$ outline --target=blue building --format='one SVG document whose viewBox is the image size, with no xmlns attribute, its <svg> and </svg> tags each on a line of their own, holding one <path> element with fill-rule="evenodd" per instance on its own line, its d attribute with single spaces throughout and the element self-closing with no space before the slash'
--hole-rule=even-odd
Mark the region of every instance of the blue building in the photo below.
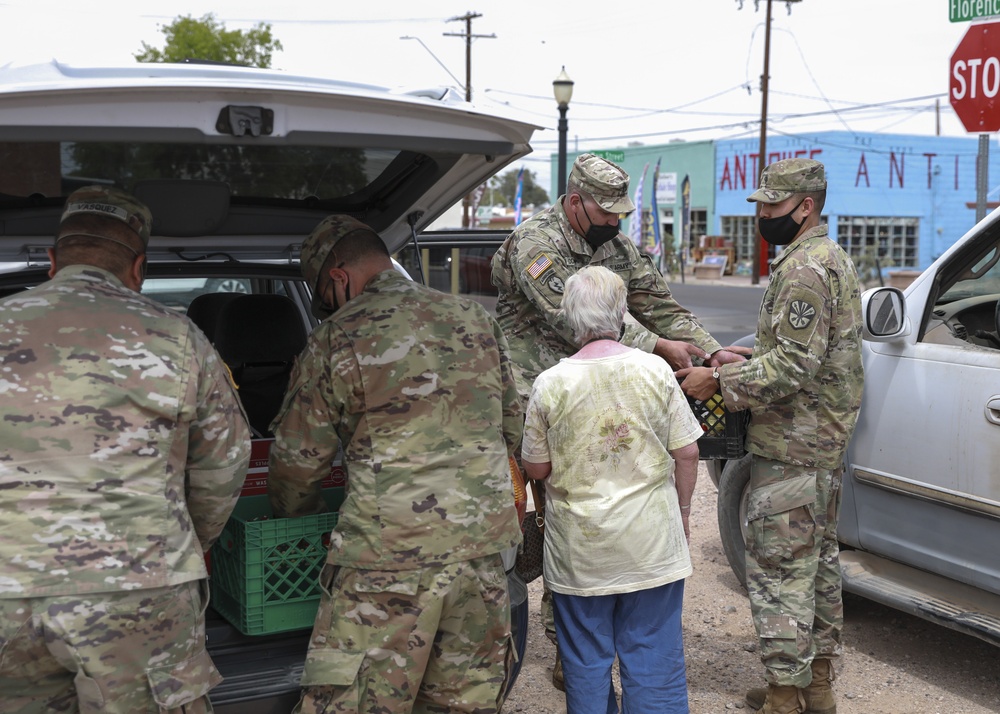
<svg viewBox="0 0 1000 714">
<path fill-rule="evenodd" d="M 899 269 L 923 270 L 974 225 L 976 213 L 976 170 L 979 146 L 978 136 L 956 137 L 831 131 L 796 135 L 769 135 L 767 143 L 768 163 L 795 156 L 810 157 L 825 163 L 828 181 L 828 195 L 824 211 L 831 233 L 859 263 L 877 257 L 884 272 Z M 631 193 L 635 194 L 639 177 L 646 171 L 643 206 L 647 221 L 651 221 L 652 166 L 660 161 L 660 175 L 672 176 L 676 186 L 687 175 L 691 180 L 690 203 L 691 249 L 697 249 L 702 235 L 720 237 L 733 247 L 735 262 L 749 270 L 755 236 L 755 206 L 744 199 L 755 189 L 759 172 L 759 137 L 740 139 L 626 147 L 612 151 L 596 151 L 621 164 L 632 178 Z M 656 217 L 665 233 L 681 234 L 681 190 L 661 194 Z M 1000 185 L 1000 151 L 995 146 L 989 157 L 989 176 Z M 990 191 L 988 208 L 997 207 L 997 191 Z M 557 156 L 552 155 L 553 178 Z M 627 233 L 633 215 L 623 228 Z M 568 156 L 569 165 L 578 154 Z"/>
<path fill-rule="evenodd" d="M 879 253 L 883 267 L 923 270 L 975 224 L 978 138 L 839 132 L 767 137 L 768 163 L 791 157 L 810 157 L 825 163 L 829 190 L 824 211 L 831 234 L 854 258 Z M 738 260 L 746 260 L 752 253 L 755 207 L 744 199 L 755 189 L 758 172 L 759 141 L 755 139 L 715 141 L 716 214 L 712 226 L 715 233 L 734 239 Z M 1000 158 L 995 151 L 990 154 L 990 175 L 1000 180 Z"/>
</svg>

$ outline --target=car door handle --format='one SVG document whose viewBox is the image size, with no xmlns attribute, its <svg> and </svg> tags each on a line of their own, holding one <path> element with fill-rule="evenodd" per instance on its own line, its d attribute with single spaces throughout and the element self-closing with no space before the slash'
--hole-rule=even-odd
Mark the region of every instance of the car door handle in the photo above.
<svg viewBox="0 0 1000 714">
<path fill-rule="evenodd" d="M 1000 425 L 1000 396 L 996 396 L 989 399 L 986 406 L 985 414 L 988 421 L 995 424 Z"/>
</svg>

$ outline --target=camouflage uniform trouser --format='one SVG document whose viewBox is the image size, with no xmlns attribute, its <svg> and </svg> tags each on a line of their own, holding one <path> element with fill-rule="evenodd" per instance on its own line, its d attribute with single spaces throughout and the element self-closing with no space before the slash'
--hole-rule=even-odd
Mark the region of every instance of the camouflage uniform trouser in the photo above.
<svg viewBox="0 0 1000 714">
<path fill-rule="evenodd" d="M 0 599 L 0 709 L 7 714 L 37 714 L 57 712 L 132 714 L 143 712 L 198 714 L 212 711 L 207 694 L 222 679 L 205 649 L 205 611 L 208 591 L 199 580 L 180 585 L 139 591 L 22 599 Z"/>
<path fill-rule="evenodd" d="M 791 465 L 754 456 L 752 460 L 746 546 L 747 582 L 752 612 L 768 682 L 780 686 L 807 687 L 811 680 L 811 663 L 814 658 L 834 658 L 840 655 L 843 608 L 837 530 L 841 492 L 841 469 L 830 470 Z"/>
<path fill-rule="evenodd" d="M 411 570 L 382 571 L 326 566 L 320 578 L 323 590 L 302 679 L 303 695 L 295 712 L 389 714 L 475 712 L 479 714 L 495 714 L 505 678 L 506 668 L 512 657 L 509 596 L 501 558 L 498 554 L 463 562 Z"/>
</svg>

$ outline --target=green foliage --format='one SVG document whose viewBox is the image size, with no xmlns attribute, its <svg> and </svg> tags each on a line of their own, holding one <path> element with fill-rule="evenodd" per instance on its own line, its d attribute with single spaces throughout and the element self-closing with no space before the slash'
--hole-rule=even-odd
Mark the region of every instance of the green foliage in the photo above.
<svg viewBox="0 0 1000 714">
<path fill-rule="evenodd" d="M 249 30 L 228 30 L 210 13 L 197 20 L 190 16 L 178 17 L 171 23 L 160 28 L 167 41 L 162 51 L 142 41 L 142 51 L 134 55 L 137 62 L 172 63 L 193 59 L 264 68 L 270 67 L 273 52 L 284 49 L 279 41 L 273 37 L 270 24 L 261 22 Z"/>
<path fill-rule="evenodd" d="M 491 178 L 489 184 L 494 191 L 494 204 L 514 207 L 516 200 L 517 186 L 519 169 L 512 169 L 505 173 Z M 522 206 L 532 205 L 536 206 L 549 203 L 548 193 L 536 183 L 534 172 L 525 169 L 523 176 Z"/>
</svg>

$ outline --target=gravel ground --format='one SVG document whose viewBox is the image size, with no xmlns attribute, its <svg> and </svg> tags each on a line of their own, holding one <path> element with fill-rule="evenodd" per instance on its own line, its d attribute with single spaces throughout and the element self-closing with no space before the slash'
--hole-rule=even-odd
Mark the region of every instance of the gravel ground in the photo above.
<svg viewBox="0 0 1000 714">
<path fill-rule="evenodd" d="M 839 714 L 985 714 L 1000 711 L 1000 651 L 984 642 L 848 594 L 845 600 L 844 654 L 837 668 L 836 692 Z M 763 676 L 746 594 L 730 570 L 719 541 L 716 516 L 716 489 L 702 466 L 693 503 L 691 548 L 695 571 L 686 584 L 683 618 L 691 714 L 711 714 L 736 710 L 752 712 L 742 699 L 746 689 L 763 685 Z M 531 611 L 526 656 L 520 675 L 502 713 L 566 714 L 564 695 L 550 684 L 555 648 L 544 635 L 539 613 L 541 578 L 529 585 Z"/>
</svg>

